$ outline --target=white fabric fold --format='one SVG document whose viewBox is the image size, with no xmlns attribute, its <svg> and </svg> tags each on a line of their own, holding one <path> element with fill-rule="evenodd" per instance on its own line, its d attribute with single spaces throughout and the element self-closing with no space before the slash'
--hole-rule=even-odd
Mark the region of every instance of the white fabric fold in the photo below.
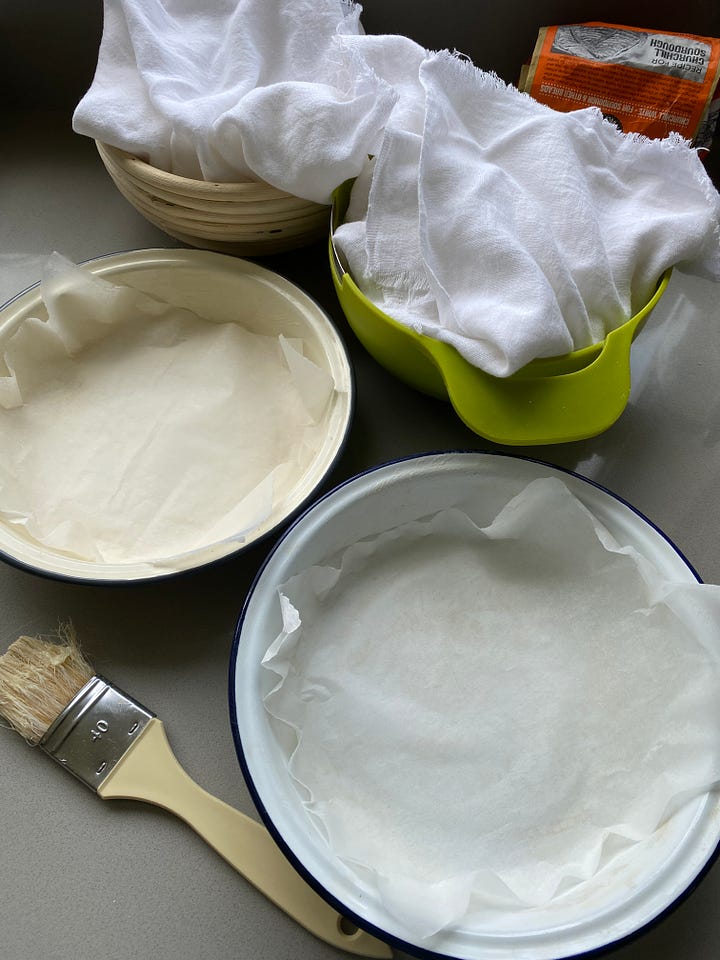
<svg viewBox="0 0 720 960">
<path fill-rule="evenodd" d="M 212 181 L 264 180 L 294 195 L 328 204 L 333 188 L 358 173 L 368 154 L 374 150 L 397 96 L 344 41 L 360 33 L 360 6 L 340 0 L 222 0 L 209 4 L 163 0 L 105 0 L 105 19 L 96 72 L 91 86 L 76 108 L 73 119 L 74 130 L 125 150 L 157 167 L 184 176 Z"/>
<path fill-rule="evenodd" d="M 366 213 L 355 210 L 353 223 L 339 227 L 334 238 L 361 290 L 380 307 L 411 328 L 453 345 L 472 364 L 496 376 L 508 376 L 536 357 L 558 356 L 600 341 L 645 304 L 669 266 L 720 281 L 720 199 L 695 151 L 676 134 L 662 141 L 622 134 L 594 108 L 563 114 L 544 106 L 466 61 L 445 51 L 426 55 L 419 68 L 424 125 L 411 157 L 408 129 L 390 122 L 374 168 Z M 418 91 L 406 85 L 404 89 L 418 110 Z"/>
</svg>

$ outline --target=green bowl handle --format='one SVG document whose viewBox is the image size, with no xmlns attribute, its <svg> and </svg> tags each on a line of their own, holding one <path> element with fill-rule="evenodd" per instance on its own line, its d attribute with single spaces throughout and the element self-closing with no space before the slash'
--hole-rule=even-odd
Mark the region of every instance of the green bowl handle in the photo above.
<svg viewBox="0 0 720 960">
<path fill-rule="evenodd" d="M 528 375 L 528 369 L 541 370 L 543 361 L 539 361 L 512 377 L 499 379 L 471 366 L 449 345 L 423 337 L 422 347 L 441 373 L 450 400 L 459 416 L 472 430 L 497 443 L 508 445 L 538 445 L 585 439 L 603 432 L 617 420 L 627 404 L 630 393 L 630 350 L 632 341 L 665 290 L 671 271 L 666 271 L 654 295 L 645 307 L 624 324 L 607 335 L 597 356 L 586 365 L 567 373 L 551 375 Z"/>
</svg>

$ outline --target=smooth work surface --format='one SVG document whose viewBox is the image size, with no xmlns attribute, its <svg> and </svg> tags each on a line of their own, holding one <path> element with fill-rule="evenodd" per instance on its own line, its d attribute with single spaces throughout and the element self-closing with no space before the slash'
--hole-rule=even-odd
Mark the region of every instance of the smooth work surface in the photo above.
<svg viewBox="0 0 720 960">
<path fill-rule="evenodd" d="M 123 960 L 145 956 L 163 960 L 330 960 L 343 955 L 312 938 L 253 890 L 185 825 L 160 809 L 128 801 L 101 801 L 36 749 L 28 747 L 16 734 L 0 729 L 0 806 L 4 825 L 0 875 L 1 954 L 9 960 Z M 43 579 L 0 563 L 1 649 L 19 634 L 51 631 L 60 620 L 72 620 L 94 666 L 162 717 L 178 760 L 206 790 L 255 816 L 236 758 L 228 718 L 227 672 L 234 625 L 248 588 L 269 547 L 260 544 L 243 557 L 190 578 L 123 589 L 74 585 Z M 720 390 L 720 289 L 677 274 L 633 349 L 633 385 L 630 403 L 617 424 L 596 440 L 519 451 L 577 471 L 623 496 L 674 539 L 705 581 L 720 582 Z M 41 11 L 54 5 L 31 2 L 25 23 L 19 7 L 7 19 L 17 40 L 2 70 L 12 72 L 15 113 L 4 112 L 0 166 L 0 303 L 39 279 L 45 258 L 55 249 L 76 261 L 130 249 L 179 245 L 145 222 L 116 191 L 90 142 L 73 134 L 64 97 L 32 92 L 56 63 L 61 87 L 63 56 L 47 57 L 55 42 L 54 26 L 40 28 Z M 307 290 L 330 314 L 349 347 L 357 383 L 357 406 L 347 448 L 324 489 L 374 464 L 400 456 L 441 449 L 494 449 L 462 425 L 448 405 L 419 395 L 391 378 L 358 346 L 341 313 L 332 285 L 324 242 L 301 251 L 261 261 Z M 715 960 L 720 940 L 720 866 L 716 866 L 692 897 L 658 927 L 613 954 L 621 960 Z M 477 45 L 510 61 L 530 52 L 537 25 L 583 18 L 619 19 L 621 13 L 557 3 L 521 22 L 523 36 L 504 43 L 511 22 L 488 3 L 488 22 L 477 12 Z M 430 44 L 427 21 L 410 3 L 367 3 L 367 29 L 403 30 Z M 78 57 L 91 64 L 97 39 L 97 5 L 79 4 L 77 9 L 95 11 L 85 38 L 72 31 L 66 75 L 79 76 Z M 469 49 L 455 3 L 445 22 L 438 4 L 432 13 L 444 31 L 437 43 Z M 695 4 L 690 29 L 700 30 L 705 8 L 709 33 L 715 4 Z M 639 6 L 630 23 L 649 21 L 657 6 Z M 29 60 L 32 16 L 42 58 Z M 78 12 L 69 14 L 74 32 L 81 25 Z M 677 10 L 669 27 L 681 29 Z"/>
</svg>

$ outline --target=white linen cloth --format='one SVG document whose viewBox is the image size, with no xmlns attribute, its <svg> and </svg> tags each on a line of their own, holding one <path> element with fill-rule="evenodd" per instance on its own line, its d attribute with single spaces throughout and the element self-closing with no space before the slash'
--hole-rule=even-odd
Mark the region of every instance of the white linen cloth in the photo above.
<svg viewBox="0 0 720 960">
<path fill-rule="evenodd" d="M 507 376 L 537 357 L 556 356 L 598 342 L 646 303 L 663 271 L 672 266 L 716 280 L 720 279 L 720 198 L 694 150 L 677 135 L 661 141 L 621 133 L 594 108 L 560 114 L 445 50 L 427 54 L 419 65 L 417 89 L 406 83 L 401 92 L 406 104 L 391 115 L 368 189 L 369 172 L 360 180 L 347 223 L 336 230 L 335 241 L 360 289 L 385 312 L 419 332 L 452 344 L 470 363 L 496 376 Z M 423 126 L 406 121 L 422 107 Z"/>
<path fill-rule="evenodd" d="M 651 844 L 658 826 L 720 781 L 720 586 L 670 581 L 631 543 L 619 543 L 559 478 L 543 477 L 527 485 L 482 529 L 463 511 L 453 507 L 353 543 L 342 553 L 301 571 L 278 589 L 283 629 L 271 643 L 261 663 L 272 674 L 264 705 L 284 733 L 277 739 L 306 811 L 334 856 L 367 883 L 415 941 L 460 922 L 469 929 L 484 910 L 533 911 L 597 875 L 616 857 L 635 848 L 630 882 L 642 885 L 643 843 Z"/>
<path fill-rule="evenodd" d="M 377 76 L 344 40 L 361 32 L 359 6 L 340 0 L 214 0 L 208 5 L 199 0 L 105 0 L 103 32 L 94 81 L 74 112 L 73 130 L 132 153 L 161 169 L 192 178 L 226 182 L 259 178 L 304 199 L 327 203 L 335 186 L 358 174 L 367 155 L 378 148 L 382 129 L 397 96 L 390 86 Z"/>
</svg>

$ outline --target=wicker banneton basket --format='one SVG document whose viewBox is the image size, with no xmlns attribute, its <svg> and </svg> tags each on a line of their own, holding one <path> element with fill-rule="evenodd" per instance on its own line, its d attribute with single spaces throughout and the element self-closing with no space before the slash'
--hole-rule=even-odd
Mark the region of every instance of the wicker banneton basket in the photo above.
<svg viewBox="0 0 720 960">
<path fill-rule="evenodd" d="M 329 207 L 288 194 L 264 182 L 219 183 L 193 180 L 160 170 L 119 149 L 96 141 L 97 149 L 106 168 L 121 194 L 149 221 L 171 236 L 189 245 L 229 254 L 252 256 L 276 253 L 300 247 L 326 237 L 329 227 Z"/>
</svg>

